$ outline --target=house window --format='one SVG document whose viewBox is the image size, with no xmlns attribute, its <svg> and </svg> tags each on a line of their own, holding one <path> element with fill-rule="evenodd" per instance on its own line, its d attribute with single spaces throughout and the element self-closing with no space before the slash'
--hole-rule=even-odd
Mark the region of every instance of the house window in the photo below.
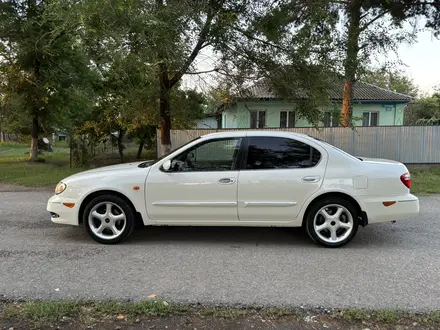
<svg viewBox="0 0 440 330">
<path fill-rule="evenodd" d="M 295 127 L 295 112 L 293 111 L 281 111 L 280 114 L 280 128 L 291 128 Z"/>
<path fill-rule="evenodd" d="M 363 121 L 362 126 L 377 126 L 378 124 L 378 113 L 376 112 L 363 112 Z"/>
<path fill-rule="evenodd" d="M 324 119 L 323 121 L 324 127 L 336 127 L 339 125 L 338 118 L 335 117 L 332 112 L 325 112 L 324 115 Z"/>
<path fill-rule="evenodd" d="M 266 111 L 250 111 L 250 128 L 264 128 L 266 125 Z"/>
</svg>

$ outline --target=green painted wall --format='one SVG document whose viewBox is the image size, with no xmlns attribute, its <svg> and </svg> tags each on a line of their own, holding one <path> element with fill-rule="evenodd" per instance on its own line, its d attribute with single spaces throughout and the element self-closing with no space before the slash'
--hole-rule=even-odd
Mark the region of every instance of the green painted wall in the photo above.
<svg viewBox="0 0 440 330">
<path fill-rule="evenodd" d="M 295 105 L 291 103 L 280 101 L 252 101 L 248 102 L 240 102 L 225 110 L 222 115 L 222 128 L 250 128 L 250 111 L 254 111 L 261 110 L 266 111 L 266 128 L 273 128 L 279 127 L 280 121 L 280 111 L 291 111 L 295 109 Z M 362 118 L 364 112 L 379 112 L 378 124 L 381 126 L 394 125 L 403 125 L 403 116 L 405 104 L 359 104 L 353 104 L 353 116 Z M 307 120 L 300 118 L 296 118 L 296 127 L 309 127 L 313 126 Z M 362 126 L 362 119 L 354 122 L 358 126 Z"/>
<path fill-rule="evenodd" d="M 362 117 L 364 112 L 379 112 L 378 125 L 380 126 L 384 126 L 403 125 L 403 116 L 404 108 L 405 104 L 355 104 L 353 107 L 353 117 Z M 360 121 L 355 121 L 356 125 L 362 126 L 362 120 L 358 120 Z"/>
</svg>

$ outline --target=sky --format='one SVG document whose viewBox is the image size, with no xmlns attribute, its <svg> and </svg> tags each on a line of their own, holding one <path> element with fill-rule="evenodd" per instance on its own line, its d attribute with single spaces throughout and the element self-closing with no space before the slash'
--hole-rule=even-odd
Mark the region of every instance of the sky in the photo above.
<svg viewBox="0 0 440 330">
<path fill-rule="evenodd" d="M 406 71 L 407 75 L 413 79 L 415 84 L 419 86 L 421 92 L 432 93 L 435 85 L 440 85 L 440 40 L 436 39 L 429 30 L 418 34 L 417 43 L 411 45 L 403 44 L 399 47 L 398 53 L 400 58 L 405 65 L 402 69 Z"/>
</svg>

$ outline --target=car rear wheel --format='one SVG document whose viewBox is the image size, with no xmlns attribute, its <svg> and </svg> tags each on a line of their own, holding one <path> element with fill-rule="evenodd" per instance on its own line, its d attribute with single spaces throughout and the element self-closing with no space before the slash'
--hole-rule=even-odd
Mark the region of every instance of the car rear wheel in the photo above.
<svg viewBox="0 0 440 330">
<path fill-rule="evenodd" d="M 87 233 L 97 242 L 105 244 L 114 244 L 122 242 L 130 236 L 135 226 L 135 215 L 131 206 L 123 199 L 114 195 L 101 195 L 89 202 L 85 209 L 83 216 L 83 220 Z"/>
<path fill-rule="evenodd" d="M 306 229 L 308 234 L 313 241 L 321 245 L 328 247 L 339 247 L 345 245 L 353 239 L 357 232 L 359 224 L 358 217 L 358 211 L 350 202 L 342 198 L 336 197 L 331 198 L 326 198 L 313 204 L 306 216 Z"/>
</svg>

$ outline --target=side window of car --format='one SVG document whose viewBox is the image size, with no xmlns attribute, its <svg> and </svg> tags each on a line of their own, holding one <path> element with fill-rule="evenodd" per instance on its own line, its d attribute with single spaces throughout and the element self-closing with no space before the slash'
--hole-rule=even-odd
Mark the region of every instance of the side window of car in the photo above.
<svg viewBox="0 0 440 330">
<path fill-rule="evenodd" d="M 228 139 L 220 139 L 211 141 L 203 142 L 185 151 L 172 160 L 172 170 L 177 172 L 206 171 L 227 171 L 234 170 L 236 165 L 239 150 L 241 142 L 241 138 L 232 138 Z"/>
<path fill-rule="evenodd" d="M 315 167 L 321 158 L 321 155 L 319 151 L 307 144 L 293 139 L 277 137 L 249 137 L 248 142 L 248 152 L 246 164 L 246 169 L 278 169 L 301 168 Z"/>
</svg>

